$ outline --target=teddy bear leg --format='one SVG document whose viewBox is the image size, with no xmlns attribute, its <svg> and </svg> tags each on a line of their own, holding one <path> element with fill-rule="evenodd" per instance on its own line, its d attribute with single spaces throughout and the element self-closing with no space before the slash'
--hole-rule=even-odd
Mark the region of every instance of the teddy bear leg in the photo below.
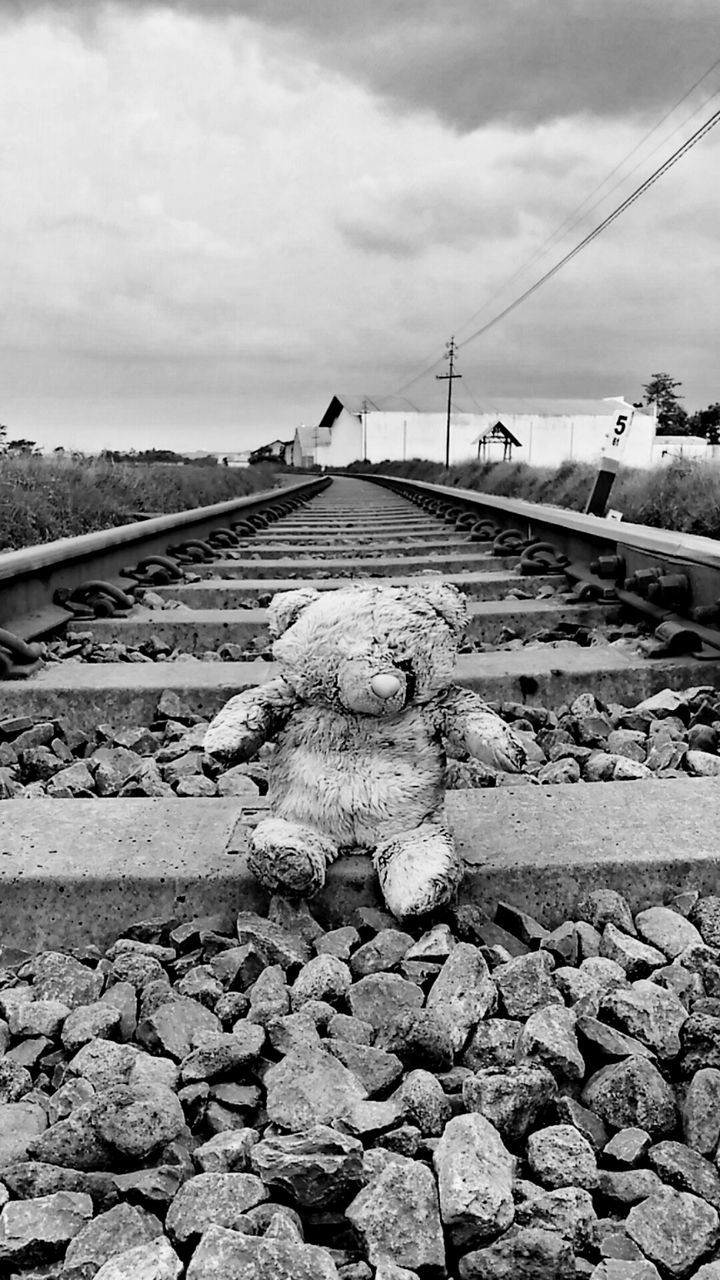
<svg viewBox="0 0 720 1280">
<path fill-rule="evenodd" d="M 331 840 L 309 827 L 279 817 L 269 817 L 258 824 L 250 838 L 249 867 L 268 890 L 303 897 L 311 897 L 323 888 L 325 881 L 326 866 L 336 858 L 339 850 Z"/>
<path fill-rule="evenodd" d="M 448 902 L 455 894 L 463 875 L 463 868 L 450 834 L 441 824 L 425 823 L 417 828 L 394 835 L 378 845 L 372 858 L 385 901 L 392 914 L 399 918 L 422 915 L 433 911 Z"/>
</svg>

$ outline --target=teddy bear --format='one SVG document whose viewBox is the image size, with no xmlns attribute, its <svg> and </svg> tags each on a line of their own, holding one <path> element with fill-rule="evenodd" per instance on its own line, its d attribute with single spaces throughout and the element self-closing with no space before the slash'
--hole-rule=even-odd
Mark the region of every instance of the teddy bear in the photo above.
<svg viewBox="0 0 720 1280">
<path fill-rule="evenodd" d="M 453 898 L 462 877 L 462 863 L 442 819 L 443 785 L 447 754 L 518 773 L 526 762 L 523 743 L 476 694 L 451 683 L 458 644 L 468 620 L 467 602 L 460 591 L 436 578 L 405 586 L 361 583 L 326 592 L 304 587 L 274 595 L 267 612 L 278 676 L 231 699 L 208 726 L 205 752 L 227 765 L 249 760 L 267 741 L 276 741 L 268 772 L 269 816 L 258 824 L 250 839 L 249 865 L 265 888 L 291 896 L 311 897 L 324 886 L 327 866 L 345 851 L 370 852 L 387 908 L 398 919 L 427 915 Z"/>
</svg>

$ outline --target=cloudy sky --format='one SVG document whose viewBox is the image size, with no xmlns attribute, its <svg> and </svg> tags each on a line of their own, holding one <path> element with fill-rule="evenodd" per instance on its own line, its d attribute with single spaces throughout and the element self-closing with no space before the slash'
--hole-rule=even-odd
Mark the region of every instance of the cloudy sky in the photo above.
<svg viewBox="0 0 720 1280">
<path fill-rule="evenodd" d="M 720 105 L 720 64 L 673 110 L 719 55 L 716 0 L 267 0 L 0 1 L 0 421 L 45 445 L 243 449 L 317 420 L 336 390 L 374 397 L 395 392 L 438 358 L 451 334 L 466 338 L 572 247 Z M 704 140 L 591 247 L 510 317 L 461 350 L 462 398 L 490 408 L 508 397 L 638 396 L 651 373 L 664 369 L 680 380 L 690 410 L 719 399 L 720 127 Z M 431 371 L 405 389 L 414 404 L 434 407 L 443 388 Z M 575 210 L 621 161 L 618 171 L 576 216 Z"/>
</svg>

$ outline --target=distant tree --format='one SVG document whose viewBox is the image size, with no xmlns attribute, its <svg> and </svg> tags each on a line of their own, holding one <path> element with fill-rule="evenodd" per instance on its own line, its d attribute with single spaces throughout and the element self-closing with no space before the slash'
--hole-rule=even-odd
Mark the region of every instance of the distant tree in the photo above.
<svg viewBox="0 0 720 1280">
<path fill-rule="evenodd" d="M 693 433 L 705 437 L 710 445 L 720 443 L 720 402 L 716 402 L 703 409 L 698 411 L 691 416 L 690 421 Z"/>
<path fill-rule="evenodd" d="M 681 382 L 673 379 L 668 373 L 662 372 L 652 374 L 649 382 L 643 386 L 645 405 L 655 405 L 657 412 L 657 435 L 679 435 L 692 434 L 689 416 L 681 404 L 676 389 L 682 386 Z"/>
<path fill-rule="evenodd" d="M 8 454 L 28 456 L 40 454 L 36 447 L 36 442 L 28 439 L 21 438 L 21 439 L 7 441 L 6 450 Z"/>
<path fill-rule="evenodd" d="M 0 423 L 0 450 L 4 449 L 7 432 L 8 428 L 4 424 Z"/>
</svg>

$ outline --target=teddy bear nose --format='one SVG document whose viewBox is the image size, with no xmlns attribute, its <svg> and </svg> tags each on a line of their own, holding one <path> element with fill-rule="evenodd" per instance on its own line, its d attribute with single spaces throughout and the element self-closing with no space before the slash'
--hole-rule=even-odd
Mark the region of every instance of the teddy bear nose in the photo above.
<svg viewBox="0 0 720 1280">
<path fill-rule="evenodd" d="M 384 700 L 391 698 L 401 690 L 401 683 L 396 676 L 388 674 L 374 676 L 370 681 L 370 685 L 373 692 L 376 696 Z"/>
</svg>

